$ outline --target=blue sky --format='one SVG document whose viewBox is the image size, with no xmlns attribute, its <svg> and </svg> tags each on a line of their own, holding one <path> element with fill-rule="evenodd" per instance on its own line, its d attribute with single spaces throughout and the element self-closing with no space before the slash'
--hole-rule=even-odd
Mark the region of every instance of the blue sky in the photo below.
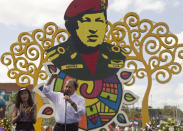
<svg viewBox="0 0 183 131">
<path fill-rule="evenodd" d="M 51 21 L 57 23 L 60 27 L 64 28 L 64 18 L 63 20 L 64 13 L 67 7 L 72 0 L 11 0 L 0 0 L 0 6 L 1 4 L 0 13 L 0 46 L 1 44 L 0 53 L 0 57 L 4 52 L 8 52 L 11 44 L 17 41 L 18 35 L 22 32 L 28 32 L 33 30 L 37 28 L 43 28 L 44 24 Z M 139 15 L 141 19 L 149 19 L 155 22 L 163 22 L 167 23 L 169 27 L 171 32 L 177 35 L 179 39 L 179 43 L 183 43 L 183 7 L 183 0 L 109 0 L 108 15 L 108 21 L 115 22 L 123 18 L 127 12 L 135 12 Z M 153 85 L 150 96 L 149 104 L 155 107 L 161 107 L 164 105 L 173 105 L 178 106 L 183 109 L 183 99 L 182 95 L 183 89 L 183 82 L 182 84 L 183 73 L 173 77 L 173 79 L 169 83 L 161 85 L 153 81 Z M 142 81 L 131 87 L 124 87 L 135 92 L 140 96 L 140 101 L 135 105 L 140 106 L 141 104 L 141 100 L 146 88 L 146 86 Z M 15 82 L 10 79 L 6 75 L 8 68 L 0 63 L 0 83 L 9 82 Z M 183 64 L 182 59 L 179 63 Z"/>
</svg>

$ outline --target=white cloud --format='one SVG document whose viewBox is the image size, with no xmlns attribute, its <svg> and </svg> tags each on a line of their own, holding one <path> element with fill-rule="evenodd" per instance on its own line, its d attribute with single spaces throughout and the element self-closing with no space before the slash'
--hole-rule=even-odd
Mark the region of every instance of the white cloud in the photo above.
<svg viewBox="0 0 183 131">
<path fill-rule="evenodd" d="M 64 16 L 65 11 L 69 4 L 72 0 L 28 0 L 0 0 L 0 6 L 1 4 L 0 13 L 0 23 L 6 24 L 9 25 L 14 25 L 21 24 L 29 26 L 39 26 L 51 21 L 55 22 L 59 24 L 63 24 L 64 20 L 63 16 Z"/>
<path fill-rule="evenodd" d="M 183 101 L 181 100 L 183 100 L 182 95 L 183 89 L 183 85 L 182 83 L 178 83 L 177 84 L 176 79 L 181 78 L 183 77 L 183 73 L 182 73 L 178 75 L 181 75 L 179 76 L 173 76 L 173 78 L 168 82 L 170 83 L 164 84 L 154 84 L 151 91 L 152 99 L 152 106 L 155 107 L 163 107 L 165 105 L 173 105 L 171 106 L 183 105 Z M 181 107 L 180 107 L 183 111 L 183 106 Z"/>
<path fill-rule="evenodd" d="M 178 43 L 183 43 L 183 32 L 182 32 L 178 34 L 177 35 L 178 39 Z"/>
<path fill-rule="evenodd" d="M 113 0 L 113 1 L 109 6 L 109 10 L 113 10 L 119 12 L 127 9 L 132 2 L 132 0 Z"/>
<path fill-rule="evenodd" d="M 179 1 L 175 1 L 172 3 L 174 7 L 176 7 L 180 5 L 180 2 Z"/>
<path fill-rule="evenodd" d="M 176 96 L 176 97 L 181 98 L 182 98 L 183 94 L 182 95 L 183 89 L 183 83 L 182 83 L 178 84 L 179 85 L 175 88 L 174 92 Z M 182 102 L 183 104 L 183 101 Z"/>
<path fill-rule="evenodd" d="M 7 76 L 8 68 L 9 67 L 7 67 L 1 63 L 0 64 L 0 83 L 15 83 L 15 80 L 11 79 Z"/>
<path fill-rule="evenodd" d="M 165 0 L 167 4 L 168 6 L 169 4 L 169 6 L 174 8 L 175 7 L 181 6 L 181 0 Z"/>
<path fill-rule="evenodd" d="M 166 2 L 161 0 L 134 0 L 136 1 L 128 0 L 114 0 L 111 4 L 110 6 L 109 4 L 109 9 L 114 11 L 119 12 L 129 9 L 129 10 L 133 10 L 139 13 L 143 11 L 151 10 L 153 11 L 160 12 L 164 10 L 165 8 Z M 175 4 L 178 5 L 178 4 L 179 3 Z"/>
<path fill-rule="evenodd" d="M 153 0 L 136 0 L 135 3 L 135 8 L 138 13 L 139 13 L 146 10 L 150 10 L 154 11 L 159 12 L 163 11 L 165 8 L 166 3 L 160 0 L 155 0 L 157 1 Z"/>
<path fill-rule="evenodd" d="M 53 1 L 47 0 L 0 0 L 0 6 L 1 4 L 0 13 L 0 23 L 6 24 L 9 25 L 20 25 L 22 24 L 28 26 L 37 26 L 39 27 L 50 21 L 56 22 L 59 26 L 64 24 L 64 19 L 63 17 L 66 9 L 72 0 L 51 0 Z M 167 3 L 166 1 L 162 0 L 112 0 L 110 1 L 109 2 L 109 11 L 121 12 L 122 11 L 135 11 L 139 13 L 143 11 L 151 10 L 153 11 L 160 12 L 164 10 L 165 9 L 165 5 L 171 2 L 174 7 L 180 5 L 180 2 L 176 0 L 176 1 L 171 0 L 171 1 Z"/>
</svg>

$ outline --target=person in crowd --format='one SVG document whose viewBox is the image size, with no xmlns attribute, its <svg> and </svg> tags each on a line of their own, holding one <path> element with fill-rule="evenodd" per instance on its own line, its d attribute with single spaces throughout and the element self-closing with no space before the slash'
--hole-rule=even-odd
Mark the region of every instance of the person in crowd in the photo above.
<svg viewBox="0 0 183 131">
<path fill-rule="evenodd" d="M 16 99 L 15 104 L 12 115 L 12 122 L 15 126 L 16 124 L 16 131 L 35 131 L 33 124 L 35 124 L 36 120 L 36 106 L 33 101 L 31 93 L 28 88 L 21 88 L 18 92 L 16 96 Z"/>
<path fill-rule="evenodd" d="M 56 123 L 54 129 L 54 131 L 78 131 L 78 123 L 81 119 L 79 118 L 84 115 L 85 115 L 85 102 L 84 98 L 83 98 L 75 93 L 75 92 L 77 89 L 78 85 L 76 81 L 71 79 L 67 80 L 64 88 L 64 92 L 54 92 L 50 90 L 50 84 L 54 78 L 59 77 L 55 74 L 53 74 L 50 78 L 48 82 L 44 87 L 43 89 L 43 93 L 53 102 L 55 109 L 55 117 Z"/>
</svg>

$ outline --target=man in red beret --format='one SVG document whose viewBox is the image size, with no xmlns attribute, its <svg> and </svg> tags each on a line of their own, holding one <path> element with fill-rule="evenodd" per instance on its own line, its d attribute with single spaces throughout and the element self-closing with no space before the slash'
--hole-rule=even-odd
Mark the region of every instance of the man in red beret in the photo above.
<svg viewBox="0 0 183 131">
<path fill-rule="evenodd" d="M 73 0 L 67 9 L 64 17 L 65 21 L 65 25 L 71 36 L 67 41 L 48 50 L 47 51 L 49 58 L 54 64 L 58 68 L 64 72 L 65 74 L 77 79 L 84 80 L 98 80 L 103 79 L 115 74 L 119 69 L 123 67 L 125 59 L 124 52 L 122 48 L 108 44 L 108 43 L 104 42 L 104 38 L 106 30 L 107 24 L 107 15 L 106 11 L 108 3 L 108 0 Z"/>
</svg>

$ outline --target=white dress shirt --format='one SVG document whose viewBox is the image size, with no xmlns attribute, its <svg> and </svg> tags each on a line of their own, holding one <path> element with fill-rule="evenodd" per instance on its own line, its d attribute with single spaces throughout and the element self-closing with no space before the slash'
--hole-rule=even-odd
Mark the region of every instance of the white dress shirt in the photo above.
<svg viewBox="0 0 183 131">
<path fill-rule="evenodd" d="M 76 95 L 74 92 L 74 94 L 70 96 L 71 100 L 77 105 L 77 111 L 75 111 L 75 110 L 67 100 L 65 104 L 65 101 L 63 93 L 59 92 L 56 92 L 50 91 L 50 87 L 49 86 L 45 86 L 43 89 L 43 93 L 54 103 L 55 111 L 55 118 L 56 122 L 63 124 L 65 123 L 65 106 L 66 104 L 66 124 L 76 123 L 80 121 L 80 116 L 83 116 L 85 113 L 85 101 L 83 97 Z"/>
</svg>

